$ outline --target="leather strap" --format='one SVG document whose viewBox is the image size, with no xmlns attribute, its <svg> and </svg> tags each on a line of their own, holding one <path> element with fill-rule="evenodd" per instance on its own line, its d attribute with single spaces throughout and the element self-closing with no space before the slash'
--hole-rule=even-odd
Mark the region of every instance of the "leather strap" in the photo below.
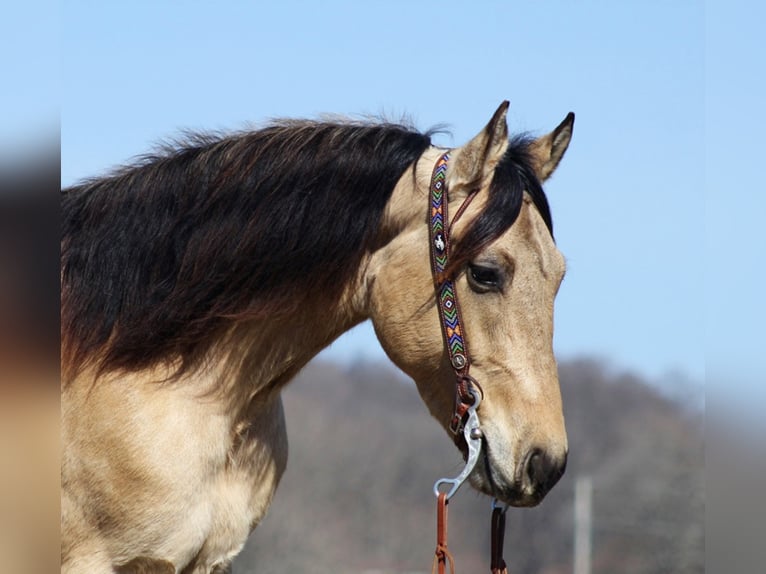
<svg viewBox="0 0 766 574">
<path fill-rule="evenodd" d="M 446 574 L 446 567 L 449 563 L 449 569 L 451 574 L 455 574 L 454 560 L 447 547 L 447 508 L 448 500 L 445 494 L 441 493 L 437 499 L 437 540 L 435 554 L 432 566 L 432 574 Z"/>
<path fill-rule="evenodd" d="M 478 384 L 469 374 L 471 361 L 453 278 L 445 275 L 449 262 L 451 226 L 448 217 L 448 197 L 446 185 L 446 174 L 449 157 L 448 151 L 439 158 L 434 168 L 431 181 L 429 197 L 429 230 L 431 266 L 442 333 L 451 366 L 456 376 L 454 411 L 449 427 L 453 434 L 456 442 L 460 441 L 467 411 L 475 400 L 472 391 L 473 386 L 481 392 Z M 471 193 L 456 212 L 456 221 L 476 194 Z"/>
<path fill-rule="evenodd" d="M 493 510 L 491 518 L 491 557 L 490 566 L 492 574 L 507 574 L 507 567 L 503 557 L 503 548 L 505 528 L 505 509 L 496 506 Z"/>
</svg>

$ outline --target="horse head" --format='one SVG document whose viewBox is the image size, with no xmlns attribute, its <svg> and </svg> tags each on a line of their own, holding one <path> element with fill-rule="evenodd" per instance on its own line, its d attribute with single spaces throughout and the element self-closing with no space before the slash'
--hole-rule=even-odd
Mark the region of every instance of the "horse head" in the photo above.
<svg viewBox="0 0 766 574">
<path fill-rule="evenodd" d="M 485 128 L 464 146 L 450 151 L 444 180 L 448 199 L 448 214 L 457 214 L 444 223 L 452 231 L 448 247 L 451 259 L 446 273 L 452 281 L 461 310 L 463 335 L 470 352 L 470 373 L 482 396 L 477 412 L 481 422 L 481 458 L 469 478 L 475 488 L 514 506 L 536 506 L 564 473 L 568 449 L 556 363 L 552 345 L 554 300 L 565 273 L 565 260 L 554 242 L 549 209 L 541 185 L 554 172 L 571 139 L 574 117 L 572 113 L 552 132 L 537 139 L 509 138 L 506 122 L 507 102 L 502 104 Z M 429 189 L 432 167 L 445 151 L 431 147 L 400 179 L 390 200 L 383 222 L 392 238 L 372 255 L 365 274 L 369 313 L 380 342 L 393 362 L 414 379 L 420 394 L 433 416 L 448 430 L 453 416 L 455 399 L 455 374 L 440 325 L 429 253 Z"/>
</svg>

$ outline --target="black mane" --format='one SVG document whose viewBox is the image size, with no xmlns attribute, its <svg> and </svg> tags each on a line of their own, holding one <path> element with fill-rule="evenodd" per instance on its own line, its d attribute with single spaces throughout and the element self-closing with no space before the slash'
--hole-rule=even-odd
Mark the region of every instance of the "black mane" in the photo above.
<svg viewBox="0 0 766 574">
<path fill-rule="evenodd" d="M 164 359 L 181 359 L 180 373 L 196 365 L 214 340 L 240 318 L 274 318 L 298 308 L 310 297 L 331 303 L 337 300 L 346 284 L 356 273 L 364 255 L 374 249 L 381 216 L 399 177 L 430 145 L 430 136 L 401 125 L 333 122 L 287 121 L 259 130 L 226 137 L 192 136 L 187 141 L 112 174 L 62 190 L 62 357 L 65 373 L 70 376 L 95 356 L 101 370 L 139 370 Z M 530 192 L 550 229 L 550 212 L 526 154 L 528 140 L 513 140 L 491 183 L 489 204 L 456 248 L 463 261 L 505 231 L 517 218 L 524 189 Z"/>
<path fill-rule="evenodd" d="M 336 299 L 375 239 L 381 214 L 401 174 L 430 146 L 430 137 L 403 126 L 305 122 L 284 122 L 261 130 L 225 138 L 197 137 L 183 146 L 143 160 L 108 177 L 63 190 L 62 247 L 63 292 L 62 327 L 71 365 L 77 365 L 96 350 L 105 351 L 102 363 L 107 368 L 141 369 L 166 356 L 181 356 L 186 363 L 193 363 L 209 340 L 239 316 L 277 315 L 300 305 L 310 293 L 330 301 Z"/>
</svg>

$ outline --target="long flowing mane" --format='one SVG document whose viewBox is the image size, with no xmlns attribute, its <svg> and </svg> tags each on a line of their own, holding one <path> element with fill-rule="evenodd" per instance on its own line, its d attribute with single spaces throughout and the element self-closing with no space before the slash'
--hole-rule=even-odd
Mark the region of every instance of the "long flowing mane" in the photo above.
<svg viewBox="0 0 766 574">
<path fill-rule="evenodd" d="M 101 370 L 137 370 L 168 358 L 180 359 L 182 372 L 195 366 L 212 344 L 235 321 L 247 318 L 276 318 L 297 308 L 310 296 L 333 302 L 356 272 L 364 255 L 374 249 L 381 215 L 401 174 L 430 146 L 430 136 L 401 125 L 342 122 L 283 121 L 260 130 L 223 137 L 197 135 L 110 175 L 62 190 L 62 359 L 65 375 L 72 375 L 95 356 Z M 529 191 L 551 229 L 547 202 L 528 160 L 526 138 L 514 139 L 496 173 L 487 207 L 457 247 L 455 261 L 462 262 L 507 229 L 517 218 L 524 189 Z"/>
</svg>

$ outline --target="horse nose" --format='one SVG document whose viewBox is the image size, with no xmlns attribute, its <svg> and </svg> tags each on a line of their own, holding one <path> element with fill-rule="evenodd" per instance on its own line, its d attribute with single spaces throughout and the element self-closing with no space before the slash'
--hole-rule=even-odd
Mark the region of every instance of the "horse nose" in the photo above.
<svg viewBox="0 0 766 574">
<path fill-rule="evenodd" d="M 522 479 L 525 489 L 529 489 L 538 500 L 543 498 L 553 487 L 565 472 L 568 453 L 564 452 L 563 456 L 553 456 L 542 449 L 538 448 L 531 449 L 525 459 L 523 465 Z"/>
</svg>

